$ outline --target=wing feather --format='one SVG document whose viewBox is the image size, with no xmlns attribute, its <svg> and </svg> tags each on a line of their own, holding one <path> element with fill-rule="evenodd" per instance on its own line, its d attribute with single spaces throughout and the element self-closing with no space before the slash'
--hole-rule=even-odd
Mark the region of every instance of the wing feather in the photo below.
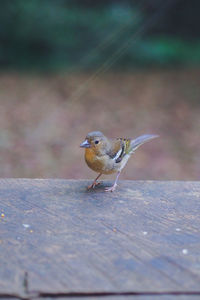
<svg viewBox="0 0 200 300">
<path fill-rule="evenodd" d="M 120 138 L 113 142 L 112 147 L 108 154 L 110 157 L 111 158 L 117 163 L 121 162 L 121 161 L 125 155 L 129 153 L 131 140 L 130 139 L 126 139 Z"/>
</svg>

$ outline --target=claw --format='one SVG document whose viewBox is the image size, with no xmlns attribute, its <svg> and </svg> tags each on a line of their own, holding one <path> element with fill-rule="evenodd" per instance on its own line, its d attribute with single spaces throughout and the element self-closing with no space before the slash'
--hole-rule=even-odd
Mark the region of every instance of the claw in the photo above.
<svg viewBox="0 0 200 300">
<path fill-rule="evenodd" d="M 96 186 L 100 184 L 100 182 L 94 182 L 86 188 L 89 190 L 90 189 L 94 189 Z"/>
<path fill-rule="evenodd" d="M 101 183 L 96 180 L 100 178 L 99 177 L 103 174 L 100 173 L 95 179 L 91 185 L 89 185 L 87 189 L 88 189 L 88 190 L 92 188 L 92 189 L 96 188 L 94 187 L 98 185 Z"/>
<path fill-rule="evenodd" d="M 117 176 L 114 183 L 112 187 L 109 187 L 104 190 L 107 192 L 114 192 L 117 186 L 117 182 L 120 174 L 120 171 L 118 171 Z"/>
<path fill-rule="evenodd" d="M 117 186 L 117 184 L 115 184 L 111 187 L 109 187 L 104 190 L 107 192 L 114 192 Z"/>
</svg>

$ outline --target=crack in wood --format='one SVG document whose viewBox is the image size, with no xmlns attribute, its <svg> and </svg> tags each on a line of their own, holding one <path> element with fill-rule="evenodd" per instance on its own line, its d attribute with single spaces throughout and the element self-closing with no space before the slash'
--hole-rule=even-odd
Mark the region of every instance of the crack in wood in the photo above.
<svg viewBox="0 0 200 300">
<path fill-rule="evenodd" d="M 29 294 L 29 286 L 28 277 L 28 273 L 26 270 L 24 274 L 23 286 L 24 290 L 24 294 L 27 295 Z"/>
<path fill-rule="evenodd" d="M 56 293 L 46 293 L 40 292 L 28 293 L 27 296 L 20 296 L 17 294 L 0 294 L 0 299 L 6 299 L 4 298 L 10 299 L 31 300 L 39 298 L 64 298 L 83 297 L 81 298 L 92 297 L 107 297 L 116 296 L 114 297 L 123 296 L 171 296 L 200 296 L 200 291 L 187 291 L 183 292 L 179 291 L 157 292 L 144 292 L 140 291 L 136 292 L 128 291 L 126 292 L 94 292 L 90 293 L 86 292 L 82 292 Z"/>
</svg>

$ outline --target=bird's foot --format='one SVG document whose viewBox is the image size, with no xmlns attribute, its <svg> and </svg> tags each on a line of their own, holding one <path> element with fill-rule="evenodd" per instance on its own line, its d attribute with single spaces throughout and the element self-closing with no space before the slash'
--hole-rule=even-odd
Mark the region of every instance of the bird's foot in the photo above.
<svg viewBox="0 0 200 300">
<path fill-rule="evenodd" d="M 105 191 L 108 192 L 114 192 L 117 186 L 117 184 L 115 184 L 111 187 L 109 187 L 105 188 Z"/>
<path fill-rule="evenodd" d="M 100 184 L 100 182 L 94 181 L 92 184 L 87 187 L 88 191 L 90 189 L 94 189 L 96 186 Z"/>
</svg>

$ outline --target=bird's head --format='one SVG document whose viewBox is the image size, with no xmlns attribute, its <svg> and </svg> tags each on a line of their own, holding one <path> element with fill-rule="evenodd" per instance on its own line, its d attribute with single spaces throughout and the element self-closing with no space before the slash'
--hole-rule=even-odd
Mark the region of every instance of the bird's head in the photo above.
<svg viewBox="0 0 200 300">
<path fill-rule="evenodd" d="M 80 147 L 88 149 L 86 148 L 88 148 L 92 150 L 98 155 L 102 155 L 104 154 L 106 149 L 109 145 L 108 139 L 102 133 L 98 131 L 94 131 L 89 133 L 88 133 L 85 139 L 81 144 Z"/>
</svg>

